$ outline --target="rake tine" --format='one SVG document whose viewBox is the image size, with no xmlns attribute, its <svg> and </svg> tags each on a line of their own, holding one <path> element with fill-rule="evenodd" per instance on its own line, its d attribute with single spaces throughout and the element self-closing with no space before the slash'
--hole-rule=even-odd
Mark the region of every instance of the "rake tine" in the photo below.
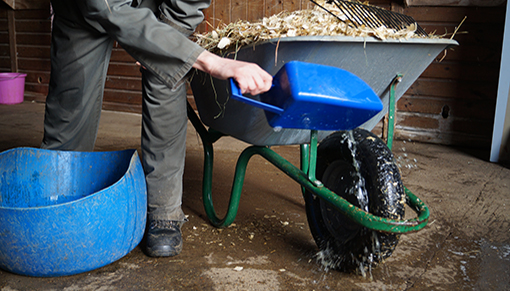
<svg viewBox="0 0 510 291">
<path fill-rule="evenodd" d="M 416 21 L 412 17 L 402 14 L 385 10 L 381 8 L 373 6 L 369 6 L 360 3 L 342 0 L 326 0 L 327 4 L 333 4 L 346 16 L 348 20 L 355 28 L 359 28 L 361 26 L 365 26 L 376 29 L 382 26 L 391 29 L 399 30 L 406 29 L 408 25 L 416 24 L 416 29 L 415 33 L 424 36 L 428 35 L 422 27 L 418 25 Z M 319 4 L 314 0 L 310 0 L 310 1 L 338 19 L 343 21 L 340 17 L 336 15 L 331 11 Z"/>
</svg>

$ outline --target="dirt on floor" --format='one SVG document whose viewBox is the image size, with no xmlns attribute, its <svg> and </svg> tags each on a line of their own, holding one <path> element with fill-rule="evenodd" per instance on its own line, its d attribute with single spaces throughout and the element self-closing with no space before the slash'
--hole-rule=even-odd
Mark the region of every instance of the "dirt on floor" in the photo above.
<svg viewBox="0 0 510 291">
<path fill-rule="evenodd" d="M 41 278 L 24 276 L 0 270 L 0 291 L 29 290 L 322 290 L 510 290 L 510 173 L 510 169 L 487 161 L 488 152 L 397 140 L 392 148 L 400 168 L 404 185 L 428 205 L 431 213 L 428 225 L 420 231 L 402 235 L 392 256 L 364 276 L 344 273 L 326 268 L 320 262 L 317 248 L 308 226 L 304 202 L 299 185 L 264 159 L 256 156 L 249 162 L 238 214 L 232 226 L 221 229 L 211 226 L 205 214 L 202 197 L 203 151 L 201 142 L 193 127 L 189 126 L 184 188 L 183 208 L 189 220 L 183 227 L 184 249 L 180 255 L 170 258 L 150 258 L 143 253 L 144 242 L 123 258 L 106 266 L 86 273 L 63 277 Z M 0 105 L 0 151 L 15 147 L 25 146 L 38 147 L 41 141 L 44 104 L 26 102 L 10 106 Z M 96 149 L 100 151 L 134 148 L 139 149 L 141 115 L 104 111 L 102 118 Z M 223 214 L 227 208 L 237 159 L 242 150 L 248 145 L 226 136 L 215 143 L 215 156 L 213 190 L 215 206 L 219 214 Z M 299 165 L 299 146 L 280 146 L 273 149 L 295 165 Z M 406 217 L 411 218 L 415 213 L 406 208 Z"/>
</svg>

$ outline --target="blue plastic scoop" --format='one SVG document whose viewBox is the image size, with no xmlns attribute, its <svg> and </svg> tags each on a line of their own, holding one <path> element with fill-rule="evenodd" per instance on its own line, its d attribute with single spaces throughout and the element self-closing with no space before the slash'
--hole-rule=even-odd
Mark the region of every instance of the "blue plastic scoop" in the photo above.
<svg viewBox="0 0 510 291">
<path fill-rule="evenodd" d="M 267 120 L 270 126 L 274 127 L 319 130 L 350 130 L 358 127 L 380 112 L 383 108 L 383 104 L 373 90 L 361 79 L 348 71 L 335 67 L 296 61 L 292 61 L 285 64 L 273 78 L 273 87 L 267 92 L 259 95 L 260 101 L 242 95 L 240 89 L 234 80 L 230 79 L 231 98 L 265 110 Z"/>
</svg>

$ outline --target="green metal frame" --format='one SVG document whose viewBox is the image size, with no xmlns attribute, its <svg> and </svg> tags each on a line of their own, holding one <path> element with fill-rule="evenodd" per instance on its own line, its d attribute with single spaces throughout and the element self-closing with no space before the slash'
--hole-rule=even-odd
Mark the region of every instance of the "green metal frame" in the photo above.
<svg viewBox="0 0 510 291">
<path fill-rule="evenodd" d="M 396 101 L 395 92 L 397 84 L 402 81 L 403 75 L 399 74 L 397 74 L 397 75 L 392 82 L 390 86 L 389 104 L 388 115 L 387 141 L 387 145 L 390 150 L 392 149 L 394 133 L 395 122 L 396 112 Z"/>
<path fill-rule="evenodd" d="M 217 227 L 226 227 L 233 223 L 238 211 L 247 165 L 252 156 L 259 155 L 278 168 L 301 185 L 304 193 L 305 188 L 311 192 L 332 204 L 340 211 L 362 226 L 378 231 L 394 233 L 404 233 L 417 231 L 426 226 L 429 216 L 429 211 L 427 206 L 409 190 L 405 187 L 406 202 L 417 214 L 416 218 L 405 220 L 397 220 L 384 218 L 373 215 L 353 205 L 325 187 L 315 178 L 317 153 L 317 131 L 311 131 L 310 144 L 301 144 L 301 169 L 295 166 L 268 147 L 264 146 L 250 146 L 243 151 L 237 161 L 229 204 L 226 214 L 223 218 L 218 217 L 212 201 L 212 179 L 214 154 L 213 143 L 225 135 L 220 132 L 210 129 L 206 129 L 193 109 L 188 102 L 188 117 L 203 141 L 204 154 L 203 193 L 204 207 L 207 215 L 211 223 Z M 390 87 L 390 120 L 394 120 L 395 110 L 395 89 L 397 82 L 398 75 Z M 393 138 L 387 140 L 390 148 Z M 390 133 L 393 137 L 393 125 Z"/>
</svg>

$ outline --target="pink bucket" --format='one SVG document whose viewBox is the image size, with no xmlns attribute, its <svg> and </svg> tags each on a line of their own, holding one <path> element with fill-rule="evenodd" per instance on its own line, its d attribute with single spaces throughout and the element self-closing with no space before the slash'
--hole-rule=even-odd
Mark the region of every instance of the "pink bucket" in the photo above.
<svg viewBox="0 0 510 291">
<path fill-rule="evenodd" d="M 0 73 L 0 104 L 17 104 L 23 102 L 24 98 L 25 80 L 26 74 L 18 73 Z"/>
</svg>

